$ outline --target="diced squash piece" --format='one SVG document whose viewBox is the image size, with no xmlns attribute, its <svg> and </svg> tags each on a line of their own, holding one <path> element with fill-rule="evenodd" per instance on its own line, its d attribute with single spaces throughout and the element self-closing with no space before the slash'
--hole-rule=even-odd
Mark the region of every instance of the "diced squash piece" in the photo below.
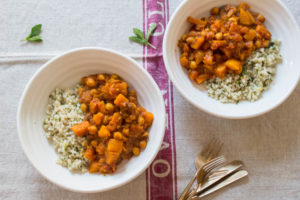
<svg viewBox="0 0 300 200">
<path fill-rule="evenodd" d="M 190 80 L 194 80 L 198 77 L 199 73 L 199 72 L 195 70 L 192 70 L 189 72 L 189 76 Z"/>
<path fill-rule="evenodd" d="M 116 130 L 117 126 L 121 124 L 122 120 L 122 116 L 121 118 L 120 113 L 117 112 L 113 114 L 112 118 L 107 127 L 110 132 L 111 130 L 111 132 Z"/>
<path fill-rule="evenodd" d="M 245 39 L 249 41 L 253 41 L 256 36 L 256 31 L 254 29 L 250 29 L 244 36 Z"/>
<path fill-rule="evenodd" d="M 121 105 L 121 104 L 125 103 L 129 101 L 123 94 L 119 94 L 115 100 L 114 99 L 114 103 L 115 105 L 120 107 Z"/>
<path fill-rule="evenodd" d="M 227 41 L 225 40 L 213 40 L 211 44 L 211 49 L 214 50 L 215 50 L 221 47 L 226 45 L 227 43 Z"/>
<path fill-rule="evenodd" d="M 209 65 L 213 65 L 214 64 L 213 59 L 213 52 L 210 50 L 206 51 L 206 52 L 203 60 L 204 64 Z"/>
<path fill-rule="evenodd" d="M 84 121 L 79 124 L 75 125 L 72 127 L 71 128 L 71 129 L 77 137 L 78 136 L 83 136 L 87 134 L 88 133 L 88 129 L 90 125 L 91 124 L 87 121 Z"/>
<path fill-rule="evenodd" d="M 189 62 L 187 57 L 185 56 L 181 56 L 180 59 L 180 64 L 184 67 L 188 67 Z"/>
<path fill-rule="evenodd" d="M 95 135 L 97 132 L 98 131 L 96 126 L 94 125 L 90 126 L 89 125 L 88 130 L 90 135 Z"/>
<path fill-rule="evenodd" d="M 96 151 L 99 155 L 103 155 L 104 154 L 106 149 L 104 144 L 101 143 L 96 146 Z"/>
<path fill-rule="evenodd" d="M 225 64 L 228 68 L 234 71 L 240 71 L 242 69 L 242 65 L 240 61 L 234 59 L 230 59 L 226 61 Z"/>
<path fill-rule="evenodd" d="M 198 50 L 195 55 L 195 60 L 197 65 L 201 63 L 203 60 L 204 56 L 204 52 L 200 50 Z"/>
<path fill-rule="evenodd" d="M 199 75 L 196 79 L 197 84 L 200 84 L 209 79 L 209 75 L 207 74 L 203 74 Z"/>
<path fill-rule="evenodd" d="M 128 86 L 126 82 L 121 82 L 123 83 L 118 84 L 118 87 L 120 91 L 123 95 L 127 95 L 128 89 L 127 91 L 128 87 Z"/>
<path fill-rule="evenodd" d="M 95 154 L 94 150 L 92 146 L 88 146 L 84 153 L 84 157 L 87 158 L 91 163 L 95 158 Z"/>
<path fill-rule="evenodd" d="M 152 123 L 154 118 L 154 115 L 150 112 L 144 112 L 143 115 L 145 122 L 149 127 Z"/>
<path fill-rule="evenodd" d="M 107 151 L 121 153 L 122 151 L 123 145 L 123 141 L 118 140 L 114 139 L 110 139 L 108 142 L 107 149 Z"/>
<path fill-rule="evenodd" d="M 102 125 L 99 131 L 98 132 L 98 136 L 102 138 L 106 138 L 110 137 L 110 132 L 106 126 Z"/>
<path fill-rule="evenodd" d="M 120 153 L 116 152 L 107 151 L 105 154 L 105 158 L 106 156 L 105 160 L 108 165 L 110 165 L 116 163 L 120 155 Z"/>
<path fill-rule="evenodd" d="M 104 114 L 106 112 L 105 105 L 104 101 L 99 102 L 97 103 L 97 107 L 98 111 Z"/>
<path fill-rule="evenodd" d="M 227 68 L 225 64 L 219 64 L 215 70 L 215 72 L 216 76 L 220 78 L 224 78 L 225 77 L 227 72 Z"/>
<path fill-rule="evenodd" d="M 189 45 L 192 46 L 190 47 L 197 50 L 198 49 L 202 46 L 205 41 L 205 38 L 203 37 L 196 37 L 193 43 L 194 44 Z"/>
<path fill-rule="evenodd" d="M 101 124 L 104 117 L 104 113 L 103 115 L 101 112 L 97 112 L 99 113 L 93 115 L 93 120 L 96 125 L 100 125 Z"/>
<path fill-rule="evenodd" d="M 97 98 L 93 98 L 90 103 L 89 106 L 89 111 L 92 113 L 96 113 L 97 111 L 97 104 L 101 101 Z"/>
<path fill-rule="evenodd" d="M 89 172 L 92 173 L 97 173 L 98 172 L 100 167 L 98 162 L 91 162 L 89 169 Z"/>
<path fill-rule="evenodd" d="M 250 25 L 254 23 L 255 21 L 254 17 L 252 15 L 249 11 L 246 11 L 242 8 L 240 8 L 240 23 L 244 25 Z"/>
</svg>

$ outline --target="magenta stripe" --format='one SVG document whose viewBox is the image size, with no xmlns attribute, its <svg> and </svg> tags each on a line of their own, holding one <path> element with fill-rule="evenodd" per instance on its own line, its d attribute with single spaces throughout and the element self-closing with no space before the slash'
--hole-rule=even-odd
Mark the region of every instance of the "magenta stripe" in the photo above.
<svg viewBox="0 0 300 200">
<path fill-rule="evenodd" d="M 176 153 L 174 128 L 174 114 L 173 89 L 168 77 L 164 64 L 162 56 L 162 44 L 164 32 L 169 17 L 168 15 L 169 9 L 168 0 L 143 0 L 143 17 L 144 15 L 143 28 L 144 32 L 147 32 L 149 25 L 154 22 L 158 25 L 154 35 L 151 39 L 151 43 L 158 48 L 155 50 L 149 47 L 143 47 L 143 65 L 153 77 L 162 91 L 165 102 L 166 103 L 167 123 L 165 135 L 162 147 L 157 156 L 146 172 L 146 200 L 159 199 L 176 199 L 177 197 L 176 163 Z"/>
</svg>

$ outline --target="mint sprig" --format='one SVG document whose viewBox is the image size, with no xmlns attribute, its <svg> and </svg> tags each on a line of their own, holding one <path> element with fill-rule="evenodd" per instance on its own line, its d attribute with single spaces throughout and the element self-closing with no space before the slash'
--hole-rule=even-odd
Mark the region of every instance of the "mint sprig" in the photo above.
<svg viewBox="0 0 300 200">
<path fill-rule="evenodd" d="M 129 37 L 130 40 L 134 42 L 141 43 L 139 44 L 147 45 L 154 49 L 156 49 L 156 47 L 154 46 L 148 41 L 151 35 L 153 35 L 154 32 L 157 26 L 157 24 L 156 23 L 152 23 L 150 26 L 146 35 L 146 38 L 144 35 L 143 31 L 141 31 L 141 30 L 137 28 L 133 28 L 133 33 L 137 36 L 133 36 Z"/>
<path fill-rule="evenodd" d="M 31 34 L 30 32 L 29 36 L 27 36 L 25 40 L 21 40 L 23 41 L 38 42 L 39 42 L 43 41 L 40 35 L 42 26 L 42 24 L 38 24 L 38 25 L 33 26 L 31 30 Z"/>
</svg>

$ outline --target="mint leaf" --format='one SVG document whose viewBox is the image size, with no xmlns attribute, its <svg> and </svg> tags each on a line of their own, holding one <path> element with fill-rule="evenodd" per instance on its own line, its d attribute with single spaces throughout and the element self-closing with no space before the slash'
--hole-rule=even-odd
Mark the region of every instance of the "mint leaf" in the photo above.
<svg viewBox="0 0 300 200">
<path fill-rule="evenodd" d="M 141 44 L 145 44 L 148 42 L 144 39 L 141 39 L 141 38 L 134 36 L 129 37 L 130 40 Z"/>
<path fill-rule="evenodd" d="M 28 41 L 35 42 L 39 42 L 43 41 L 41 37 L 42 36 L 37 35 L 39 36 L 34 36 L 27 39 Z"/>
<path fill-rule="evenodd" d="M 42 26 L 42 24 L 37 24 L 39 25 L 34 25 L 36 26 L 32 27 L 31 32 L 28 37 L 27 36 L 25 40 L 32 42 L 39 42 L 43 41 L 40 35 Z"/>
<path fill-rule="evenodd" d="M 148 31 L 148 33 L 146 35 L 146 40 L 148 41 L 150 36 L 152 35 L 157 26 L 157 24 L 156 23 L 152 23 L 149 28 Z"/>
<path fill-rule="evenodd" d="M 141 39 L 144 39 L 144 34 L 143 33 L 140 29 L 134 28 L 133 27 L 133 31 L 136 36 Z"/>
</svg>

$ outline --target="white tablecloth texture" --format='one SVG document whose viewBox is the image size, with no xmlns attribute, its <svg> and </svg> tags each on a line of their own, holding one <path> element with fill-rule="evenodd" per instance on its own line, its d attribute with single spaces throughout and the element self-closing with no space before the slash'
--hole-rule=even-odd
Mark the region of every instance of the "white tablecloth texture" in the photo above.
<svg viewBox="0 0 300 200">
<path fill-rule="evenodd" d="M 143 0 L 103 0 L 93 1 L 71 0 L 0 0 L 0 92 L 0 199 L 4 200 L 13 199 L 31 200 L 44 199 L 74 200 L 85 199 L 106 199 L 117 200 L 146 199 L 145 173 L 128 184 L 112 191 L 93 194 L 82 194 L 68 191 L 60 188 L 44 179 L 31 165 L 25 156 L 18 140 L 16 126 L 16 113 L 19 100 L 25 86 L 36 70 L 52 56 L 73 48 L 87 46 L 97 46 L 111 48 L 134 57 L 140 62 L 143 54 L 143 49 L 140 45 L 129 42 L 128 37 L 132 35 L 132 27 L 143 28 Z M 177 170 L 177 191 L 181 192 L 194 173 L 194 158 L 206 142 L 214 136 L 224 143 L 223 154 L 229 159 L 239 159 L 243 160 L 249 173 L 249 177 L 237 183 L 206 198 L 206 199 L 231 200 L 262 200 L 300 199 L 300 87 L 299 85 L 289 99 L 278 108 L 262 116 L 250 119 L 240 120 L 229 120 L 217 118 L 196 109 L 190 104 L 174 89 L 175 135 Z M 32 26 L 39 23 L 43 24 L 43 31 L 42 35 L 44 42 L 37 44 L 19 42 L 29 33 Z M 300 0 L 284 0 L 284 2 L 290 9 L 300 24 Z M 170 15 L 179 4 L 180 0 L 169 0 Z"/>
</svg>

